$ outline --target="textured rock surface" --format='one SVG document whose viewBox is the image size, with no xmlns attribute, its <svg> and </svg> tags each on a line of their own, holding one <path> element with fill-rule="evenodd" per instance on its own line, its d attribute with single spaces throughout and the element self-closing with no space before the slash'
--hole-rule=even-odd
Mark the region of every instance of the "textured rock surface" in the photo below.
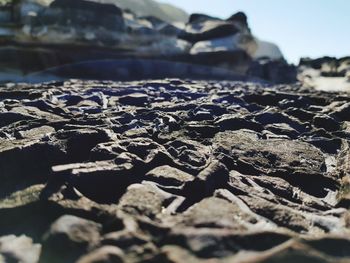
<svg viewBox="0 0 350 263">
<path fill-rule="evenodd" d="M 187 81 L 176 79 L 124 82 L 75 80 L 34 85 L 28 84 L 7 84 L 0 87 L 0 190 L 0 256 L 7 262 L 161 262 L 346 262 L 350 261 L 349 166 L 349 118 L 350 98 L 348 94 L 315 91 L 299 85 L 270 86 L 246 82 L 218 81 Z M 191 18 L 198 21 L 199 15 Z"/>
</svg>

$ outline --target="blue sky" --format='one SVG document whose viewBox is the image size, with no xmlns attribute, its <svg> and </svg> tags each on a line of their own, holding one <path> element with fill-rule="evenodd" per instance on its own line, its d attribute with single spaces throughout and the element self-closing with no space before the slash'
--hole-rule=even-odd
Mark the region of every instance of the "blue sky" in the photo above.
<svg viewBox="0 0 350 263">
<path fill-rule="evenodd" d="M 238 11 L 243 11 L 247 14 L 250 26 L 254 34 L 260 39 L 271 41 L 278 44 L 288 61 L 298 63 L 300 57 L 308 56 L 314 58 L 326 55 L 341 57 L 340 56 L 350 55 L 350 0 L 162 0 L 162 2 L 170 3 L 185 9 L 188 13 L 199 12 L 225 18 Z"/>
</svg>

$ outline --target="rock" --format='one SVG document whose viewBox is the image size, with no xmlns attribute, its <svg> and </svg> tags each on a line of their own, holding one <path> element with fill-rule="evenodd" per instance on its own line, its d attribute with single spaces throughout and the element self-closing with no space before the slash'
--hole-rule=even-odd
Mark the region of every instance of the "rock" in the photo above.
<svg viewBox="0 0 350 263">
<path fill-rule="evenodd" d="M 296 67 L 287 63 L 282 60 L 282 56 L 280 52 L 276 51 L 272 48 L 268 47 L 269 46 L 263 47 L 265 46 L 258 41 L 258 48 L 254 55 L 255 60 L 250 66 L 248 70 L 248 74 L 274 83 L 294 83 L 297 79 L 297 71 Z"/>
<path fill-rule="evenodd" d="M 191 46 L 188 42 L 180 39 L 172 38 L 163 38 L 149 46 L 139 47 L 137 51 L 141 53 L 139 54 L 144 54 L 149 56 L 150 54 L 154 54 L 166 56 L 175 56 L 180 55 L 187 54 Z M 163 29 L 165 30 L 161 32 L 168 34 L 169 33 L 171 33 L 166 31 L 168 29 Z"/>
<path fill-rule="evenodd" d="M 100 248 L 93 251 L 88 254 L 81 257 L 77 262 L 78 263 L 88 263 L 109 262 L 113 262 L 117 263 L 121 262 L 125 262 L 123 258 L 125 256 L 124 255 L 123 251 L 118 248 L 114 246 L 104 246 Z"/>
<path fill-rule="evenodd" d="M 258 134 L 247 130 L 242 130 L 238 131 L 228 131 L 218 134 L 214 137 L 213 142 L 217 151 L 224 152 L 234 158 L 225 164 L 245 174 L 250 174 L 257 175 L 266 174 L 270 176 L 277 176 L 285 179 L 293 184 L 297 185 L 307 192 L 320 196 L 326 194 L 325 189 L 334 186 L 334 180 L 323 175 L 325 168 L 324 158 L 322 154 L 318 149 L 311 145 L 300 141 L 293 141 L 282 139 L 272 139 L 262 140 L 258 138 Z M 323 186 L 317 189 L 312 186 L 315 179 Z"/>
<path fill-rule="evenodd" d="M 149 185 L 138 185 L 134 184 L 129 186 L 125 194 L 121 198 L 119 204 L 120 209 L 129 214 L 136 216 L 145 216 L 150 218 L 154 220 L 157 215 L 161 213 L 166 201 L 172 197 L 170 194 L 163 192 L 159 190 L 153 186 Z M 137 201 L 142 199 L 142 202 Z"/>
<path fill-rule="evenodd" d="M 122 11 L 116 5 L 110 4 L 103 4 L 91 1 L 81 0 L 76 0 L 73 4 L 69 1 L 65 0 L 55 0 L 50 4 L 49 8 L 45 10 L 39 19 L 46 24 L 49 25 L 52 23 L 57 24 L 64 27 L 67 26 L 77 26 L 75 27 L 87 26 L 94 27 L 99 26 L 110 30 L 121 31 L 125 30 L 124 27 L 124 21 L 122 18 Z M 59 16 L 60 20 L 54 20 L 58 18 Z"/>
<path fill-rule="evenodd" d="M 316 127 L 323 128 L 328 131 L 336 131 L 340 129 L 340 124 L 335 120 L 332 117 L 324 115 L 316 115 L 313 119 L 313 123 Z"/>
<path fill-rule="evenodd" d="M 65 160 L 65 152 L 59 145 L 52 143 L 39 142 L 31 139 L 15 140 L 0 140 L 0 169 L 2 172 L 2 177 L 4 181 L 1 187 L 2 196 L 19 189 L 27 187 L 28 185 L 44 183 L 48 179 L 48 174 L 52 165 L 59 163 Z"/>
<path fill-rule="evenodd" d="M 191 263 L 197 263 L 202 261 L 200 258 L 196 257 L 190 252 L 185 249 L 178 246 L 168 245 L 161 248 L 161 255 L 159 255 L 154 259 L 157 260 L 161 260 L 165 262 L 167 262 L 167 261 L 176 263 L 185 261 Z"/>
<path fill-rule="evenodd" d="M 218 20 L 208 20 L 200 23 L 188 24 L 186 28 L 184 33 L 179 36 L 180 38 L 193 43 L 217 38 L 221 38 L 229 36 L 234 35 L 239 32 L 235 25 L 231 23 Z"/>
<path fill-rule="evenodd" d="M 26 116 L 22 114 L 13 112 L 2 112 L 1 114 L 0 112 L 1 119 L 0 123 L 0 127 L 2 127 L 15 123 L 19 121 L 33 119 L 29 116 Z"/>
<path fill-rule="evenodd" d="M 221 19 L 204 14 L 200 13 L 195 13 L 191 14 L 189 18 L 188 23 L 201 23 L 209 20 L 210 21 L 214 21 L 221 20 Z"/>
<path fill-rule="evenodd" d="M 145 4 L 123 0 L 106 1 L 92 0 L 77 0 L 72 4 L 66 0 L 45 1 L 27 0 L 9 4 L 5 12 L 6 20 L 10 16 L 14 27 L 3 26 L 1 30 L 10 43 L 0 48 L 0 56 L 3 58 L 1 80 L 12 80 L 16 82 L 27 81 L 36 83 L 45 81 L 86 77 L 90 79 L 110 79 L 119 80 L 152 79 L 170 77 L 192 77 L 198 75 L 213 79 L 238 79 L 237 73 L 245 76 L 252 60 L 263 57 L 267 57 L 274 60 L 282 61 L 283 57 L 277 46 L 271 43 L 258 40 L 251 34 L 245 13 L 239 12 L 225 20 L 201 14 L 193 14 L 188 21 L 188 15 L 179 9 L 167 4 L 160 4 L 150 0 Z M 98 65 L 106 60 L 116 60 L 123 61 L 107 68 Z M 245 53 L 244 66 L 240 65 L 242 57 L 237 55 L 237 51 Z M 143 70 L 137 60 L 145 60 L 149 63 Z M 168 66 L 156 65 L 161 62 L 170 64 Z M 18 43 L 26 43 L 25 49 Z M 199 66 L 211 66 L 210 70 Z M 223 50 L 232 54 L 222 54 Z M 43 45 L 45 49 L 36 48 Z M 196 56 L 204 52 L 204 56 Z M 183 65 L 184 61 L 190 65 Z M 48 103 L 44 99 L 41 103 Z M 16 32 L 17 27 L 22 29 Z M 215 59 L 215 63 L 209 62 Z M 219 75 L 217 71 L 223 71 Z M 129 63 L 124 61 L 134 61 Z"/>
<path fill-rule="evenodd" d="M 219 126 L 221 131 L 229 130 L 233 130 L 248 129 L 256 131 L 261 131 L 262 129 L 261 125 L 255 121 L 251 121 L 246 119 L 242 116 L 234 116 L 230 115 L 230 116 L 225 115 L 220 118 L 220 119 L 216 121 L 216 125 L 218 125 Z"/>
<path fill-rule="evenodd" d="M 334 103 L 338 105 L 329 105 L 331 108 L 331 112 L 329 112 L 331 116 L 333 116 L 340 119 L 341 120 L 349 120 L 348 115 L 350 112 L 350 103 L 345 102 L 342 102 L 338 103 Z M 327 109 L 325 109 L 325 113 L 327 113 Z"/>
<path fill-rule="evenodd" d="M 125 229 L 125 230 L 113 232 L 106 234 L 101 242 L 105 245 L 110 245 L 118 247 L 126 250 L 131 247 L 137 245 L 141 246 L 146 244 L 150 241 L 148 236 L 136 232 L 131 229 Z"/>
<path fill-rule="evenodd" d="M 257 46 L 257 48 L 253 55 L 254 59 L 258 60 L 261 59 L 267 58 L 271 60 L 272 62 L 270 66 L 271 67 L 274 63 L 281 67 L 284 65 L 286 69 L 290 69 L 291 72 L 294 67 L 290 66 L 285 62 L 281 51 L 277 45 L 272 43 L 255 39 Z M 295 82 L 296 78 L 290 80 L 290 83 Z M 295 72 L 294 74 L 296 75 L 296 70 L 294 70 Z M 280 63 L 276 63 L 277 60 Z"/>
<path fill-rule="evenodd" d="M 35 107 L 27 106 L 23 106 L 21 107 L 16 107 L 12 108 L 10 112 L 12 113 L 19 114 L 25 116 L 28 118 L 36 119 L 41 120 L 39 119 L 46 120 L 52 122 L 60 121 L 64 120 L 64 118 L 60 116 L 44 111 L 42 111 Z"/>
<path fill-rule="evenodd" d="M 238 259 L 240 256 L 237 250 L 244 249 L 248 250 L 254 254 L 258 251 L 264 251 L 284 243 L 286 241 L 290 238 L 287 234 L 281 233 L 273 233 L 266 231 L 253 232 L 244 236 L 237 232 L 231 230 L 225 229 L 201 228 L 202 229 L 187 228 L 179 230 L 175 230 L 170 233 L 168 240 L 165 240 L 167 247 L 177 245 L 177 246 L 189 249 L 192 253 L 202 259 L 213 258 L 220 260 L 226 259 L 229 260 L 230 256 L 237 255 Z"/>
<path fill-rule="evenodd" d="M 119 102 L 122 104 L 137 106 L 144 106 L 148 101 L 148 96 L 144 94 L 133 94 L 131 95 L 127 95 L 119 98 Z"/>
<path fill-rule="evenodd" d="M 218 188 L 219 186 L 223 185 L 227 182 L 228 178 L 228 171 L 225 165 L 224 165 L 218 161 L 214 160 L 216 161 L 211 162 L 204 170 L 199 173 L 195 180 L 196 181 L 200 183 L 204 183 L 206 191 L 211 191 L 210 189 Z"/>
<path fill-rule="evenodd" d="M 72 162 L 76 161 L 77 162 L 81 161 L 88 160 L 90 155 L 90 152 L 97 144 L 109 141 L 109 137 L 107 133 L 103 130 L 89 129 L 79 129 L 77 130 L 73 129 L 64 131 L 62 130 L 58 132 L 54 135 L 54 139 L 56 139 L 57 143 L 65 146 L 64 148 L 67 153 L 69 160 Z"/>
<path fill-rule="evenodd" d="M 17 237 L 13 235 L 8 236 L 0 237 L 0 259 L 3 258 L 4 262 L 13 262 L 34 263 L 38 263 L 41 250 L 41 244 L 34 244 L 31 238 L 24 236 Z"/>
<path fill-rule="evenodd" d="M 227 19 L 227 21 L 236 22 L 238 22 L 245 26 L 248 26 L 248 23 L 246 14 L 242 12 L 238 12 L 234 14 Z"/>
<path fill-rule="evenodd" d="M 43 249 L 41 260 L 49 260 L 52 262 L 70 261 L 75 260 L 81 255 L 98 244 L 100 240 L 100 231 L 102 230 L 102 226 L 92 221 L 69 215 L 64 215 L 56 220 L 51 226 L 50 230 L 46 234 L 44 238 Z"/>
<path fill-rule="evenodd" d="M 47 126 L 41 126 L 41 127 L 30 129 L 31 130 L 21 131 L 20 130 L 19 135 L 21 139 L 40 139 L 46 136 L 55 132 L 55 130 L 53 127 Z"/>
<path fill-rule="evenodd" d="M 283 209 L 281 205 L 277 205 L 267 201 L 262 201 L 258 203 L 254 203 L 252 199 L 248 197 L 242 197 L 242 198 L 254 212 L 264 217 L 269 219 L 273 222 L 282 227 L 285 227 L 297 232 L 302 232 L 311 231 L 311 226 L 312 222 L 306 218 L 303 214 L 296 211 L 290 210 L 285 207 Z"/>
<path fill-rule="evenodd" d="M 190 51 L 190 54 L 195 55 L 201 53 L 209 52 L 228 51 L 233 51 L 239 49 L 240 49 L 240 35 L 233 35 L 235 36 L 231 36 L 223 38 L 216 38 L 212 40 L 202 41 L 196 41 L 196 42 L 193 46 Z"/>
<path fill-rule="evenodd" d="M 186 183 L 191 181 L 195 179 L 192 175 L 175 168 L 170 166 L 164 165 L 166 166 L 161 166 L 154 169 L 148 172 L 145 177 L 146 179 L 158 182 L 163 185 L 172 185 L 179 186 Z"/>
<path fill-rule="evenodd" d="M 265 252 L 255 256 L 251 257 L 247 262 L 275 262 L 292 260 L 298 258 L 302 262 L 341 262 L 336 258 L 325 255 L 320 251 L 318 251 L 311 249 L 307 246 L 296 241 L 290 241 L 274 249 Z"/>
<path fill-rule="evenodd" d="M 350 243 L 349 244 L 349 239 L 346 237 L 338 236 L 334 236 L 336 237 L 323 238 L 319 238 L 308 240 L 304 240 L 303 242 L 307 245 L 330 256 L 337 257 L 350 257 L 348 248 Z"/>
<path fill-rule="evenodd" d="M 140 180 L 137 174 L 135 174 L 136 169 L 134 170 L 131 164 L 116 165 L 113 161 L 101 161 L 100 162 L 82 163 L 72 164 L 53 167 L 54 176 L 49 180 L 53 184 L 62 184 L 67 183 L 78 190 L 85 196 L 97 202 L 108 203 L 115 201 L 122 195 L 123 195 L 129 185 Z"/>
<path fill-rule="evenodd" d="M 244 213 L 237 204 L 232 204 L 226 200 L 221 199 L 214 197 L 204 198 L 203 200 L 187 209 L 182 215 L 178 217 L 179 222 L 178 224 L 188 227 L 203 228 L 226 228 L 233 229 L 239 231 L 244 231 L 247 227 L 246 223 L 249 224 L 253 224 L 257 222 L 257 219 L 248 214 Z M 237 218 L 242 218 L 245 223 L 242 224 Z"/>
</svg>

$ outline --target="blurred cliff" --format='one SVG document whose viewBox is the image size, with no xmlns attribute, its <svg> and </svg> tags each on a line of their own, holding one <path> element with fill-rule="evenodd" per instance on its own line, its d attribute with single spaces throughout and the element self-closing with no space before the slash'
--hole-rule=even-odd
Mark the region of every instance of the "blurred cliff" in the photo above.
<svg viewBox="0 0 350 263">
<path fill-rule="evenodd" d="M 53 0 L 0 0 L 0 81 L 20 81 L 24 78 L 28 81 L 44 76 L 48 80 L 60 77 L 65 78 L 74 77 L 87 78 L 134 79 L 160 77 L 197 77 L 234 79 L 240 76 L 250 76 L 277 83 L 292 82 L 296 80 L 296 68 L 287 64 L 279 48 L 274 44 L 257 39 L 251 32 L 246 15 L 240 11 L 225 20 L 201 14 L 188 15 L 179 8 L 149 0 Z"/>
</svg>

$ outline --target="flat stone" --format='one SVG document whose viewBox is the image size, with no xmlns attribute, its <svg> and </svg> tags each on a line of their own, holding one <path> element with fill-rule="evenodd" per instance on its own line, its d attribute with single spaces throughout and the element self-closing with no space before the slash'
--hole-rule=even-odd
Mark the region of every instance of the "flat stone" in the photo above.
<svg viewBox="0 0 350 263">
<path fill-rule="evenodd" d="M 33 139 L 33 140 L 42 138 L 46 136 L 55 132 L 55 130 L 53 127 L 47 126 L 40 126 L 42 127 L 35 128 L 28 130 L 18 132 L 18 133 L 22 139 Z"/>
<path fill-rule="evenodd" d="M 125 194 L 121 198 L 118 205 L 119 205 L 120 209 L 129 214 L 136 216 L 145 216 L 154 219 L 162 212 L 165 205 L 166 201 L 171 199 L 172 195 L 162 191 L 158 190 L 155 186 L 138 184 L 134 184 L 129 186 Z"/>
<path fill-rule="evenodd" d="M 162 184 L 179 186 L 187 182 L 193 181 L 195 177 L 188 173 L 182 171 L 176 168 L 166 165 L 164 166 L 156 167 L 156 168 L 150 171 L 145 175 L 146 179 L 153 180 Z"/>
<path fill-rule="evenodd" d="M 226 228 L 238 230 L 242 231 L 247 229 L 248 225 L 256 223 L 257 219 L 246 213 L 240 209 L 240 207 L 226 200 L 215 197 L 210 197 L 204 199 L 198 203 L 193 205 L 180 216 L 178 217 L 179 223 L 184 226 L 200 228 Z"/>
</svg>

